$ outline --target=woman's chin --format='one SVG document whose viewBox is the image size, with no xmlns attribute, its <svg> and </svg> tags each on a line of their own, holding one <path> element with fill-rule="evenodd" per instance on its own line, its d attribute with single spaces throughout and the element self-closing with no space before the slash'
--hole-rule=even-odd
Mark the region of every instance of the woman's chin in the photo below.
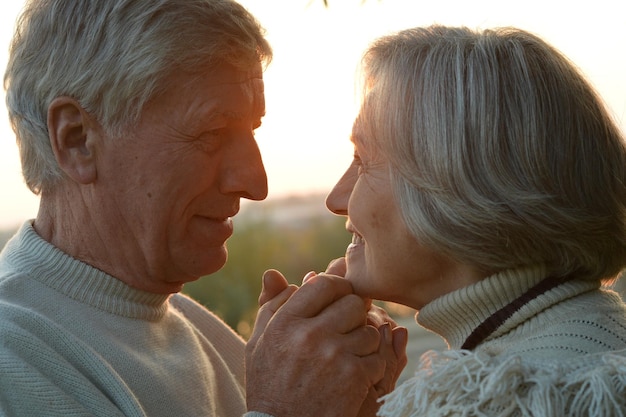
<svg viewBox="0 0 626 417">
<path fill-rule="evenodd" d="M 373 298 L 371 290 L 364 279 L 366 275 L 363 273 L 359 273 L 358 270 L 348 268 L 345 277 L 352 284 L 353 290 L 355 294 L 367 299 L 371 299 Z"/>
</svg>

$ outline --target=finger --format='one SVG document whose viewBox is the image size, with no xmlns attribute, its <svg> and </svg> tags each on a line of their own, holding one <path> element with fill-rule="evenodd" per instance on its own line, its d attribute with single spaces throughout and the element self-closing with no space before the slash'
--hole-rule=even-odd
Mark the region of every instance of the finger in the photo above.
<svg viewBox="0 0 626 417">
<path fill-rule="evenodd" d="M 375 386 L 376 392 L 381 396 L 389 393 L 395 388 L 396 382 L 406 363 L 406 356 L 403 350 L 399 351 L 400 355 L 395 351 L 393 330 L 388 322 L 379 328 L 381 339 L 379 353 L 386 363 L 384 376 Z M 396 330 L 396 336 L 399 344 L 403 334 L 407 334 L 401 330 Z"/>
<path fill-rule="evenodd" d="M 347 269 L 345 257 L 343 257 L 332 260 L 327 267 L 325 273 L 345 277 Z"/>
<path fill-rule="evenodd" d="M 314 319 L 319 327 L 338 334 L 344 334 L 352 331 L 367 324 L 367 307 L 364 300 L 360 297 L 353 294 L 348 294 L 324 308 Z"/>
<path fill-rule="evenodd" d="M 366 398 L 362 404 L 357 417 L 376 417 L 378 411 L 381 405 L 378 401 L 379 396 L 374 387 L 371 387 Z"/>
<path fill-rule="evenodd" d="M 408 329 L 404 327 L 398 326 L 392 330 L 393 342 L 392 342 L 395 355 L 398 359 L 398 364 L 393 388 L 395 387 L 395 383 L 406 366 L 408 362 L 408 358 L 407 356 L 406 349 L 408 345 Z"/>
<path fill-rule="evenodd" d="M 363 357 L 374 354 L 378 351 L 381 340 L 379 331 L 375 328 L 371 326 L 361 326 L 353 330 L 340 336 L 339 341 L 340 339 L 339 345 L 341 350 L 356 356 Z"/>
<path fill-rule="evenodd" d="M 310 271 L 303 277 L 302 284 L 306 283 L 309 279 L 317 275 L 316 272 L 312 271 Z"/>
<path fill-rule="evenodd" d="M 348 281 L 340 277 L 324 274 L 319 274 L 310 278 L 300 288 L 285 304 L 283 309 L 284 313 L 303 318 L 310 318 L 316 316 L 334 302 L 349 294 L 352 294 L 352 286 Z M 336 316 L 333 320 L 338 321 Z"/>
<path fill-rule="evenodd" d="M 368 324 L 372 325 L 376 328 L 378 328 L 386 323 L 390 323 L 394 329 L 397 325 L 395 322 L 384 309 L 371 303 L 368 312 Z"/>
<path fill-rule="evenodd" d="M 385 374 L 385 370 L 387 365 L 385 360 L 379 352 L 365 356 L 360 357 L 360 364 L 362 367 L 363 378 L 366 378 L 370 386 L 375 388 L 378 382 L 384 378 Z"/>
<path fill-rule="evenodd" d="M 271 269 L 264 272 L 262 279 L 262 290 L 258 300 L 259 306 L 263 305 L 268 301 L 273 298 L 280 293 L 290 285 L 283 275 L 278 270 Z"/>
<path fill-rule="evenodd" d="M 386 323 L 378 329 L 380 333 L 381 339 L 379 350 L 379 354 L 386 363 L 384 375 L 383 375 L 382 379 L 375 384 L 375 388 L 378 395 L 382 396 L 390 392 L 395 386 L 396 377 L 398 374 L 397 370 L 399 363 L 398 359 L 394 350 L 392 330 L 390 323 Z"/>
<path fill-rule="evenodd" d="M 298 289 L 296 285 L 290 284 L 281 292 L 273 298 L 267 301 L 260 307 L 256 318 L 253 332 L 249 340 L 253 343 L 259 338 L 276 312 L 287 302 Z"/>
</svg>

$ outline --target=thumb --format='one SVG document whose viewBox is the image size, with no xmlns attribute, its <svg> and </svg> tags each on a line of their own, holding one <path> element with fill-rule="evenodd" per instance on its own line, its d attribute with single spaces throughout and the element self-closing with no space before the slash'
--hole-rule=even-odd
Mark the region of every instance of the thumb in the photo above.
<svg viewBox="0 0 626 417">
<path fill-rule="evenodd" d="M 326 269 L 325 273 L 335 275 L 342 277 L 346 277 L 345 276 L 347 269 L 346 261 L 345 257 L 341 257 L 333 260 L 329 263 Z"/>
<path fill-rule="evenodd" d="M 275 270 L 267 270 L 263 276 L 263 288 L 259 300 L 260 307 L 256 317 L 254 329 L 249 341 L 255 344 L 257 339 L 262 335 L 267 325 L 275 313 L 291 296 L 299 288 L 293 284 L 289 284 L 281 273 Z"/>
<path fill-rule="evenodd" d="M 290 285 L 283 274 L 276 270 L 272 269 L 265 271 L 262 278 L 262 290 L 258 300 L 259 306 L 262 306 L 271 299 L 275 297 Z"/>
</svg>

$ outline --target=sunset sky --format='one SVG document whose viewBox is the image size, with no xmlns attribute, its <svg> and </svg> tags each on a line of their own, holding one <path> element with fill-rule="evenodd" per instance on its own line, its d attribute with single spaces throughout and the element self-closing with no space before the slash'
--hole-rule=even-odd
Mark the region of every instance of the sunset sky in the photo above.
<svg viewBox="0 0 626 417">
<path fill-rule="evenodd" d="M 395 30 L 436 23 L 484 28 L 498 26 L 516 26 L 536 33 L 557 47 L 577 63 L 603 96 L 622 128 L 626 129 L 626 15 L 619 9 L 619 2 L 604 0 L 581 2 L 534 0 L 519 2 L 496 0 L 429 0 L 329 0 L 329 8 L 324 8 L 322 0 L 241 0 L 242 4 L 260 19 L 274 48 L 275 58 L 265 75 L 267 115 L 256 135 L 267 167 L 271 198 L 297 193 L 328 192 L 350 162 L 353 150 L 347 138 L 356 111 L 355 72 L 361 53 L 370 41 L 379 36 Z M 26 188 L 21 180 L 18 156 L 13 133 L 8 124 L 2 90 L 0 103 L 0 228 L 13 227 L 36 214 L 38 200 Z M 0 66 L 3 72 L 6 64 L 6 54 L 14 22 L 23 2 L 14 0 L 0 4 Z"/>
</svg>

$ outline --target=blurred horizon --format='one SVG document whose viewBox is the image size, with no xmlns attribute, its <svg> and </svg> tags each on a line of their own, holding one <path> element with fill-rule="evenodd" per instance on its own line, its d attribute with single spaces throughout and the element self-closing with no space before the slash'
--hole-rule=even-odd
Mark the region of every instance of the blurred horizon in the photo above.
<svg viewBox="0 0 626 417">
<path fill-rule="evenodd" d="M 256 136 L 266 165 L 270 192 L 267 201 L 253 204 L 257 208 L 286 196 L 329 192 L 351 160 L 353 150 L 348 138 L 357 108 L 355 89 L 355 73 L 362 52 L 373 39 L 396 30 L 435 23 L 483 28 L 498 26 L 516 26 L 537 34 L 559 49 L 581 68 L 595 86 L 610 108 L 622 130 L 626 132 L 626 56 L 622 53 L 626 40 L 626 15 L 620 10 L 618 2 L 598 0 L 592 5 L 557 1 L 529 0 L 522 5 L 496 0 L 441 0 L 437 2 L 418 0 L 329 0 L 326 8 L 322 0 L 240 0 L 252 12 L 266 29 L 268 39 L 274 48 L 274 59 L 265 74 L 265 83 L 267 114 Z M 0 228 L 18 225 L 37 214 L 38 198 L 30 193 L 22 181 L 15 137 L 8 123 L 2 90 L 0 96 L 0 160 Z M 5 68 L 6 55 L 15 19 L 23 1 L 2 2 L 0 10 L 0 67 Z"/>
<path fill-rule="evenodd" d="M 351 237 L 344 227 L 344 219 L 325 210 L 322 193 L 314 195 L 272 199 L 261 208 L 253 204 L 246 205 L 235 219 L 235 232 L 228 242 L 229 260 L 220 271 L 185 285 L 184 292 L 214 312 L 245 338 L 249 337 L 257 310 L 257 302 L 263 270 L 271 268 L 280 270 L 291 283 L 299 284 L 304 274 L 310 270 L 323 271 L 330 260 L 343 255 Z M 409 330 L 409 340 L 407 348 L 409 362 L 402 374 L 401 380 L 410 376 L 416 367 L 421 354 L 430 349 L 445 350 L 447 345 L 440 336 L 419 326 L 414 319 L 416 311 L 398 304 L 376 302 L 381 304 L 398 323 Z M 615 288 L 622 296 L 626 296 L 626 280 L 618 281 Z M 14 231 L 4 231 L 0 229 L 0 249 Z"/>
</svg>

